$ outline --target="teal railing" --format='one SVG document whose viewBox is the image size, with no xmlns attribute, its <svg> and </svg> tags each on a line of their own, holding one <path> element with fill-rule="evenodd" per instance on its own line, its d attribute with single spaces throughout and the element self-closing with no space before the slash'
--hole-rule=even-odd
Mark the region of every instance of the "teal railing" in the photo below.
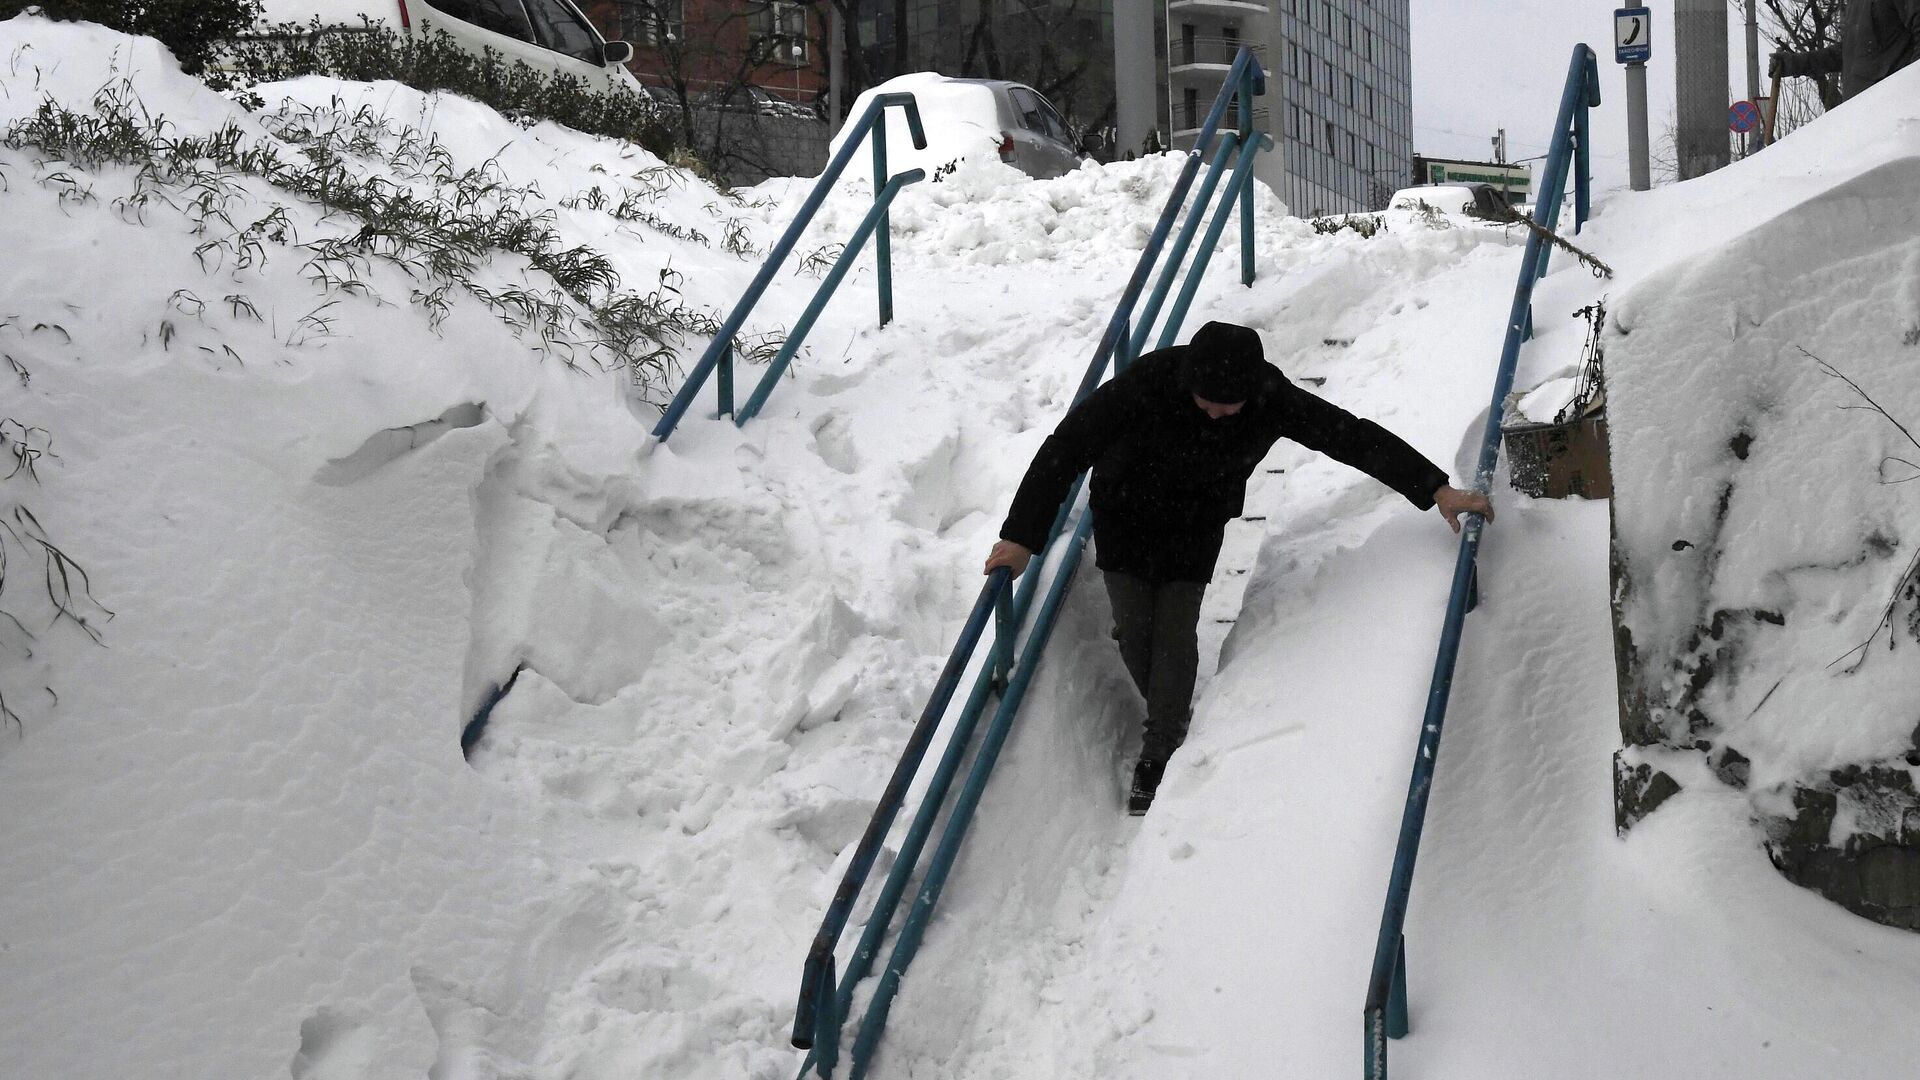
<svg viewBox="0 0 1920 1080">
<path fill-rule="evenodd" d="M 860 842 L 806 958 L 792 1038 L 794 1046 L 811 1050 L 800 1072 L 830 1078 L 837 1065 L 856 986 L 869 975 L 890 932 L 895 942 L 856 1033 L 850 1055 L 853 1080 L 866 1076 L 898 990 L 917 951 L 1075 575 L 1093 520 L 1084 512 L 1062 543 L 1084 476 L 1057 511 L 1046 546 L 1016 590 L 1004 570 L 990 575 Z M 1264 92 L 1264 73 L 1251 52 L 1242 48 L 1199 134 L 1074 397 L 1076 403 L 1094 389 L 1110 369 L 1119 370 L 1137 356 L 1153 328 L 1200 225 L 1211 214 L 1208 231 L 1159 336 L 1163 346 L 1175 338 L 1223 230 L 1236 205 L 1241 226 L 1241 281 L 1250 285 L 1254 275 L 1252 162 L 1273 144 L 1270 136 L 1253 131 L 1251 98 Z M 947 743 L 844 973 L 836 973 L 836 949 L 870 872 L 984 631 L 989 611 L 996 615 L 995 642 L 948 734 Z M 1134 312 L 1210 148 L 1213 162 L 1144 309 Z M 895 917 L 943 813 L 946 823 L 906 915 L 895 932 Z M 956 797 L 947 805 L 991 698 L 999 701 Z M 1042 603 L 1032 610 L 1048 564 L 1055 565 Z M 1233 130 L 1219 130 L 1232 109 Z M 1014 651 L 1022 626 L 1026 637 Z"/>
<path fill-rule="evenodd" d="M 1369 1080 L 1387 1079 L 1387 1039 L 1403 1037 L 1409 1031 L 1404 926 L 1412 878 L 1466 614 L 1477 604 L 1477 554 L 1485 521 L 1479 514 L 1466 517 L 1424 716 L 1378 936 L 1364 1011 L 1365 1077 Z M 1575 232 L 1586 222 L 1590 208 L 1588 110 L 1600 106 L 1596 57 L 1590 48 L 1582 44 L 1574 50 L 1535 207 L 1535 219 L 1549 233 L 1555 228 L 1571 168 L 1575 187 Z M 1497 462 L 1503 406 L 1512 384 L 1521 344 L 1531 335 L 1531 298 L 1536 281 L 1546 274 L 1551 251 L 1539 231 L 1533 231 L 1528 241 L 1516 286 L 1473 487 L 1488 492 Z"/>
<path fill-rule="evenodd" d="M 717 374 L 718 415 L 734 415 L 732 342 L 864 140 L 871 135 L 875 198 L 872 206 L 848 241 L 744 407 L 733 418 L 742 425 L 759 411 L 869 238 L 875 238 L 880 325 L 884 327 L 893 317 L 888 209 L 902 187 L 925 179 L 923 169 L 888 175 L 885 111 L 895 106 L 904 109 L 914 147 L 924 149 L 926 140 L 917 104 L 910 93 L 879 94 L 849 126 L 839 152 L 830 160 L 799 211 L 676 394 L 653 431 L 654 438 L 665 440 L 679 423 L 709 378 Z"/>
</svg>

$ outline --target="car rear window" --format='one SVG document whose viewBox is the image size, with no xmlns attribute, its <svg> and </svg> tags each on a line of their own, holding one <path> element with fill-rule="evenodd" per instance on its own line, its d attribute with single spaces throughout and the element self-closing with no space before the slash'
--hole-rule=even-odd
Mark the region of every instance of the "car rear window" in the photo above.
<svg viewBox="0 0 1920 1080">
<path fill-rule="evenodd" d="M 536 41 L 526 12 L 519 0 L 430 0 L 431 7 L 447 15 L 490 31 L 531 43 Z"/>
</svg>

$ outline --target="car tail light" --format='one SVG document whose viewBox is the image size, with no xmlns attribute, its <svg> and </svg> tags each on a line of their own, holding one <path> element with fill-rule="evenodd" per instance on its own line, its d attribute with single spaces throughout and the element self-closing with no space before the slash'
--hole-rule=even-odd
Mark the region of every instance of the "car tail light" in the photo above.
<svg viewBox="0 0 1920 1080">
<path fill-rule="evenodd" d="M 411 23 L 407 0 L 398 0 L 400 23 L 404 31 L 410 29 Z"/>
<path fill-rule="evenodd" d="M 1014 155 L 1015 147 L 1015 142 L 1011 132 L 1003 132 L 1003 139 L 999 145 L 998 152 L 1003 161 L 1011 161 Z"/>
</svg>

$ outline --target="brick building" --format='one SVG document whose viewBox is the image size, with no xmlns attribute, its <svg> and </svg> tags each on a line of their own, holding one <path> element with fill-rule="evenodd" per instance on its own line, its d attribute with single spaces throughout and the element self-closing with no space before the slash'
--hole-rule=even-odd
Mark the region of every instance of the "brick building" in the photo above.
<svg viewBox="0 0 1920 1080">
<path fill-rule="evenodd" d="M 643 84 L 674 89 L 693 99 L 742 86 L 759 87 L 787 101 L 810 106 L 825 96 L 828 78 L 826 57 L 820 45 L 826 38 L 825 7 L 774 0 L 586 0 L 580 6 L 606 37 L 631 42 L 635 55 L 630 67 Z"/>
</svg>

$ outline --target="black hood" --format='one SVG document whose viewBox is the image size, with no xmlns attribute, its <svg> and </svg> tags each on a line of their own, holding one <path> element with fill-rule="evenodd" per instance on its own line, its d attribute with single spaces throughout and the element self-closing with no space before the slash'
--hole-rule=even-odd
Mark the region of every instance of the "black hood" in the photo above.
<svg viewBox="0 0 1920 1080">
<path fill-rule="evenodd" d="M 1261 385 L 1265 371 L 1262 345 L 1257 333 L 1248 327 L 1214 321 L 1204 325 L 1185 348 L 1180 370 L 1180 382 L 1184 389 L 1208 401 L 1223 404 L 1247 402 Z"/>
</svg>

